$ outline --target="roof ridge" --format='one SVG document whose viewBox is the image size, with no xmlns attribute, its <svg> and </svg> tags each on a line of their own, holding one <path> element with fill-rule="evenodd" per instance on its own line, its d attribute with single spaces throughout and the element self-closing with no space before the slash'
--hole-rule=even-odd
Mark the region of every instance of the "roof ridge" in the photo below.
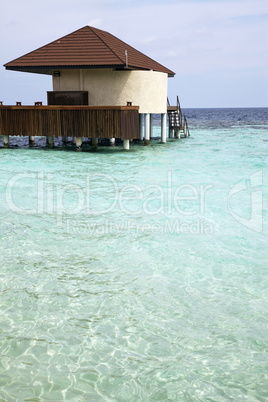
<svg viewBox="0 0 268 402">
<path fill-rule="evenodd" d="M 95 27 L 88 26 L 89 30 L 90 28 L 91 30 L 104 44 L 121 62 L 125 65 L 125 64 L 124 60 L 121 59 L 107 43 L 101 38 L 95 30 L 100 30 L 97 28 L 93 28 Z M 107 33 L 105 34 L 109 34 L 109 32 L 101 30 L 100 31 Z"/>
</svg>

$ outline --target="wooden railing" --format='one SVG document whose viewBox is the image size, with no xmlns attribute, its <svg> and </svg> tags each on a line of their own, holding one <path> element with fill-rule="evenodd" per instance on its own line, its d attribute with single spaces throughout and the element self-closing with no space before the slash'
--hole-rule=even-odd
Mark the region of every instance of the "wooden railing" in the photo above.
<svg viewBox="0 0 268 402">
<path fill-rule="evenodd" d="M 185 136 L 188 136 L 186 135 L 190 136 L 190 133 L 187 120 L 186 116 L 184 114 L 184 122 L 183 126 L 184 128 Z"/>
<path fill-rule="evenodd" d="M 6 106 L 0 105 L 0 135 L 15 136 L 53 136 L 58 137 L 75 136 L 79 136 L 91 138 L 118 138 L 124 140 L 139 138 L 139 107 L 133 106 L 47 106 L 40 105 L 30 106 L 22 106 L 18 104 L 15 106 Z"/>
<path fill-rule="evenodd" d="M 187 135 L 190 136 L 190 133 L 186 115 L 182 113 L 181 105 L 180 104 L 179 98 L 177 95 L 177 105 L 175 106 L 171 106 L 168 97 L 167 100 L 167 110 L 169 115 L 170 123 L 170 128 L 174 127 L 184 133 L 185 138 Z"/>
</svg>

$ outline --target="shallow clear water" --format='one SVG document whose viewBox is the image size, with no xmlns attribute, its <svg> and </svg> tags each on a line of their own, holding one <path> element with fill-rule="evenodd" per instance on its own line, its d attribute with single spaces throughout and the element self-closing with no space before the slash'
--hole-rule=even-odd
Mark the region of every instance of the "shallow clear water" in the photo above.
<svg viewBox="0 0 268 402">
<path fill-rule="evenodd" d="M 134 143 L 128 153 L 120 147 L 101 147 L 94 154 L 86 144 L 82 153 L 76 153 L 71 145 L 48 150 L 40 138 L 37 147 L 29 150 L 26 139 L 11 138 L 11 149 L 1 149 L 0 175 L 1 228 L 0 279 L 0 399 L 8 401 L 171 401 L 264 401 L 268 399 L 267 253 L 267 158 L 268 144 L 267 109 L 188 109 L 187 113 L 192 137 L 169 141 L 164 146 L 156 138 L 148 148 Z M 156 118 L 155 137 L 161 132 Z"/>
</svg>

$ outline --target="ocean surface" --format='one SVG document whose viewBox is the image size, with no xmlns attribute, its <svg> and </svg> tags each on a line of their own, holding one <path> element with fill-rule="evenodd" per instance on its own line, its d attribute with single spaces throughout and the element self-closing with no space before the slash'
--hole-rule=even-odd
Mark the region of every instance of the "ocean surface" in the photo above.
<svg viewBox="0 0 268 402">
<path fill-rule="evenodd" d="M 170 140 L 160 145 L 160 116 L 155 116 L 154 138 L 147 148 L 135 141 L 127 153 L 120 144 L 114 147 L 100 146 L 97 152 L 91 152 L 90 144 L 85 144 L 81 153 L 70 143 L 63 147 L 60 140 L 53 151 L 46 147 L 44 138 L 36 139 L 36 147 L 29 148 L 27 138 L 10 138 L 11 149 L 4 149 L 0 139 L 0 238 L 0 401 L 11 401 L 268 401 L 268 279 L 268 224 L 268 108 L 250 109 L 186 109 L 191 137 Z"/>
</svg>

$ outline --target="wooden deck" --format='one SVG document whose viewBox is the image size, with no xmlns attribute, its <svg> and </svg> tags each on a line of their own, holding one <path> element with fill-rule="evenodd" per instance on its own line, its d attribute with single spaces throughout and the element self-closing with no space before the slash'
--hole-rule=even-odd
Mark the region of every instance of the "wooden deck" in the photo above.
<svg viewBox="0 0 268 402">
<path fill-rule="evenodd" d="M 117 138 L 123 140 L 139 139 L 139 107 L 133 106 L 51 106 L 53 105 L 45 106 L 40 105 L 34 106 L 4 106 L 0 104 L 0 135 L 13 136 L 39 136 L 74 137 L 76 136 L 90 138 Z"/>
</svg>

